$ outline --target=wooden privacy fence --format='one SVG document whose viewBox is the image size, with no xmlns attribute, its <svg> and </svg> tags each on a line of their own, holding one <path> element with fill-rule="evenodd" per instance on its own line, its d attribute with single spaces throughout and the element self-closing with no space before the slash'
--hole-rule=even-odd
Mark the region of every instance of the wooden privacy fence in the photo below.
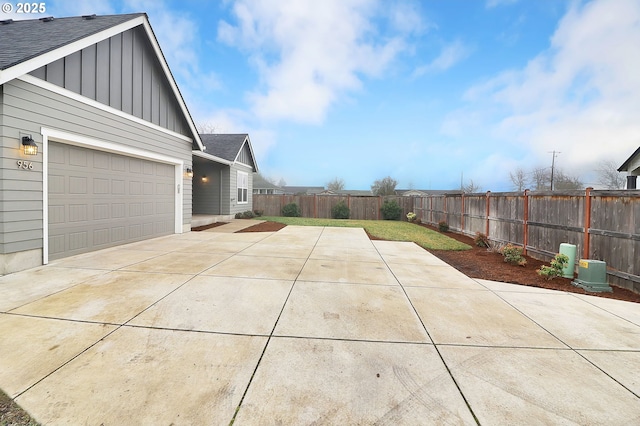
<svg viewBox="0 0 640 426">
<path fill-rule="evenodd" d="M 414 203 L 412 197 L 392 196 L 381 197 L 375 196 L 299 195 L 275 195 L 253 194 L 253 210 L 262 210 L 265 216 L 280 216 L 282 209 L 286 204 L 295 203 L 299 206 L 302 212 L 302 217 L 315 218 L 332 218 L 332 208 L 341 201 L 345 202 L 350 210 L 350 218 L 358 220 L 383 220 L 380 209 L 385 200 L 396 200 L 403 212 L 401 218 L 406 220 L 406 214 L 413 211 Z"/>
<path fill-rule="evenodd" d="M 406 221 L 406 214 L 412 210 L 423 222 L 434 225 L 441 221 L 446 221 L 451 230 L 474 236 L 476 232 L 484 233 L 493 241 L 516 244 L 523 247 L 526 253 L 533 257 L 548 261 L 558 252 L 560 243 L 569 243 L 577 246 L 577 258 L 602 260 L 607 262 L 609 282 L 640 293 L 640 191 L 595 191 L 590 188 L 585 191 L 549 191 L 516 193 L 456 194 L 434 195 L 425 197 L 308 195 L 275 195 L 253 194 L 253 210 L 262 210 L 267 216 L 280 216 L 283 205 L 294 202 L 301 208 L 303 217 L 322 218 L 331 218 L 331 210 L 339 201 L 344 201 L 350 209 L 352 219 L 382 220 L 380 209 L 384 200 L 396 200 L 403 210 L 401 219 Z"/>
<path fill-rule="evenodd" d="M 640 293 L 640 191 L 596 191 L 589 188 L 585 191 L 500 193 L 435 195 L 415 199 L 414 211 L 422 221 L 434 225 L 441 221 L 446 221 L 452 230 L 473 236 L 478 232 L 484 233 L 493 241 L 516 244 L 523 247 L 526 253 L 533 257 L 548 261 L 558 252 L 561 242 L 577 245 L 577 258 L 602 260 L 607 263 L 609 282 Z"/>
</svg>

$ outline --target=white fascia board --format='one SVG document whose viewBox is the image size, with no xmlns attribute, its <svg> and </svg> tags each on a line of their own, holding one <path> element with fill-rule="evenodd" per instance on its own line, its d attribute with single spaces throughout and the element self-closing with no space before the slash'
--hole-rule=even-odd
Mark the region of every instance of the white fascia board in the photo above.
<svg viewBox="0 0 640 426">
<path fill-rule="evenodd" d="M 205 150 L 196 127 L 183 99 L 162 52 L 148 20 L 145 14 L 104 30 L 100 32 L 65 45 L 59 48 L 43 54 L 14 66 L 5 70 L 0 71 L 0 85 L 29 73 L 34 70 L 104 40 L 140 25 L 142 24 L 152 45 L 158 59 L 186 120 L 197 144 L 202 151 Z"/>
<path fill-rule="evenodd" d="M 249 135 L 247 135 L 236 156 L 234 160 L 234 163 L 236 163 L 244 165 L 250 168 L 253 168 L 255 172 L 258 172 L 258 166 L 250 140 Z M 248 145 L 250 152 L 252 160 L 253 158 L 254 167 L 251 166 L 247 164 L 239 162 L 238 159 L 245 145 Z"/>
<path fill-rule="evenodd" d="M 212 155 L 201 151 L 193 150 L 192 153 L 195 156 L 206 159 L 211 161 L 230 166 L 234 164 L 235 163 Z"/>
<path fill-rule="evenodd" d="M 42 127 L 41 130 L 41 135 L 49 140 L 52 139 L 66 144 L 79 146 L 139 158 L 171 164 L 178 165 L 184 163 L 181 159 L 160 154 L 150 151 L 144 150 L 130 146 L 117 144 L 112 142 L 103 141 L 84 136 L 71 133 L 55 129 Z"/>
<path fill-rule="evenodd" d="M 204 151 L 205 149 L 195 125 L 173 76 L 166 61 L 156 37 L 148 20 L 144 19 L 143 23 L 146 32 L 163 69 L 166 77 L 170 84 L 176 98 L 180 106 L 190 128 L 194 136 L 196 142 L 201 151 Z"/>
<path fill-rule="evenodd" d="M 87 47 L 118 34 L 145 23 L 146 19 L 143 15 L 115 26 L 63 46 L 57 49 L 47 52 L 36 57 L 16 65 L 0 72 L 0 84 L 3 84 L 39 68 Z"/>
<path fill-rule="evenodd" d="M 81 95 L 77 93 L 45 81 L 33 76 L 26 74 L 17 79 L 60 95 L 74 100 L 109 113 L 129 120 L 188 142 L 192 143 L 193 139 L 189 137 L 170 130 L 135 116 Z"/>
</svg>

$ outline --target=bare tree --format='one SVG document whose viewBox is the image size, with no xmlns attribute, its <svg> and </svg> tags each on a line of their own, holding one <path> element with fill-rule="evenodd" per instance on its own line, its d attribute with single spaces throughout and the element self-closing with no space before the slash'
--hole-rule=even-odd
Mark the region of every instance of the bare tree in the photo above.
<svg viewBox="0 0 640 426">
<path fill-rule="evenodd" d="M 327 183 L 327 188 L 328 190 L 336 192 L 344 189 L 345 184 L 343 179 L 336 177 L 331 181 Z"/>
<path fill-rule="evenodd" d="M 550 176 L 550 170 L 547 168 L 535 168 L 532 173 L 532 181 L 535 190 L 549 190 L 550 188 L 551 177 Z"/>
<path fill-rule="evenodd" d="M 476 193 L 481 191 L 481 187 L 480 186 L 475 184 L 472 179 L 471 179 L 468 184 L 463 186 L 462 189 L 464 193 Z"/>
<path fill-rule="evenodd" d="M 382 179 L 374 181 L 373 185 L 371 186 L 371 190 L 373 194 L 378 196 L 393 195 L 395 194 L 395 189 L 397 185 L 397 181 L 389 176 Z"/>
<path fill-rule="evenodd" d="M 283 179 L 285 178 L 280 178 L 280 179 L 277 184 L 277 186 L 282 187 L 286 186 L 287 184 L 285 180 Z"/>
<path fill-rule="evenodd" d="M 625 185 L 625 178 L 621 173 L 617 171 L 617 164 L 611 160 L 604 160 L 599 162 L 596 171 L 597 173 L 598 183 L 607 189 L 624 189 Z"/>
<path fill-rule="evenodd" d="M 581 181 L 579 177 L 575 176 L 568 175 L 559 170 L 556 169 L 554 179 L 554 190 L 577 190 L 584 189 L 584 185 Z"/>
<path fill-rule="evenodd" d="M 513 172 L 509 172 L 509 177 L 513 185 L 513 188 L 519 192 L 521 192 L 525 190 L 528 184 L 529 180 L 527 174 L 523 169 L 519 167 Z"/>
<path fill-rule="evenodd" d="M 197 131 L 201 134 L 216 134 L 218 129 L 217 126 L 210 122 L 200 122 L 196 124 Z"/>
</svg>

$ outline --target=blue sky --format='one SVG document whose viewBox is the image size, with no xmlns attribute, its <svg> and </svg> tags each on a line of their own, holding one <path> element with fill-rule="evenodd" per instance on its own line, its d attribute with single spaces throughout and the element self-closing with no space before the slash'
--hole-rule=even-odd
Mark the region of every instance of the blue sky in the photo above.
<svg viewBox="0 0 640 426">
<path fill-rule="evenodd" d="M 596 183 L 592 171 L 599 161 L 609 159 L 620 165 L 640 144 L 640 3 L 636 0 L 565 1 L 561 0 L 281 0 L 189 1 L 136 0 L 47 1 L 47 14 L 59 17 L 93 13 L 102 14 L 146 12 L 195 122 L 214 128 L 217 133 L 249 133 L 262 174 L 290 185 L 324 185 L 335 177 L 343 179 L 348 189 L 368 189 L 374 180 L 389 176 L 397 180 L 400 188 L 454 189 L 471 179 L 484 190 L 510 191 L 509 172 L 519 168 L 551 167 L 551 150 L 561 151 L 555 162 L 564 172 L 580 176 L 586 184 Z"/>
</svg>

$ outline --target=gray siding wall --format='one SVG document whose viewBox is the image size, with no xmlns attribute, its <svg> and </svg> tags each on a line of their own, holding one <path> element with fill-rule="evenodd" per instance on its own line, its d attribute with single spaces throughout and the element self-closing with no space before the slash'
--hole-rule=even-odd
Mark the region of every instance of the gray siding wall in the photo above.
<svg viewBox="0 0 640 426">
<path fill-rule="evenodd" d="M 226 198 L 226 204 L 227 212 L 222 214 L 233 214 L 231 215 L 249 210 L 253 210 L 253 169 L 236 163 L 229 168 L 227 185 L 222 187 L 228 188 L 229 193 L 229 197 Z M 247 198 L 248 202 L 245 204 L 238 204 L 237 199 L 237 171 L 242 171 L 248 173 L 248 194 Z"/>
<path fill-rule="evenodd" d="M 42 144 L 41 127 L 51 128 L 108 142 L 135 147 L 139 149 L 180 159 L 190 168 L 192 162 L 191 143 L 135 122 L 111 114 L 18 80 L 3 84 L 0 117 L 0 198 L 1 202 L 0 215 L 0 254 L 43 248 L 42 212 L 43 204 Z M 182 182 L 183 200 L 183 223 L 188 228 L 191 221 L 191 206 L 192 190 L 191 179 L 185 177 Z M 20 134 L 30 134 L 39 146 L 38 156 L 25 157 L 20 148 Z M 18 170 L 16 160 L 33 161 L 33 170 Z"/>
<path fill-rule="evenodd" d="M 222 214 L 220 202 L 221 184 L 221 177 L 223 172 L 229 169 L 227 166 L 214 163 L 210 161 L 199 162 L 195 169 L 195 173 L 193 177 L 193 214 L 199 214 L 218 215 Z M 206 175 L 208 179 L 206 183 L 202 181 L 202 175 Z"/>
<path fill-rule="evenodd" d="M 177 102 L 159 62 L 143 28 L 139 26 L 88 47 L 40 68 L 29 74 L 99 102 L 181 134 L 188 132 L 188 125 Z"/>
<path fill-rule="evenodd" d="M 239 154 L 237 160 L 237 161 L 248 165 L 252 167 L 255 169 L 255 165 L 252 159 L 251 153 L 248 144 L 245 144 L 242 150 Z"/>
</svg>

